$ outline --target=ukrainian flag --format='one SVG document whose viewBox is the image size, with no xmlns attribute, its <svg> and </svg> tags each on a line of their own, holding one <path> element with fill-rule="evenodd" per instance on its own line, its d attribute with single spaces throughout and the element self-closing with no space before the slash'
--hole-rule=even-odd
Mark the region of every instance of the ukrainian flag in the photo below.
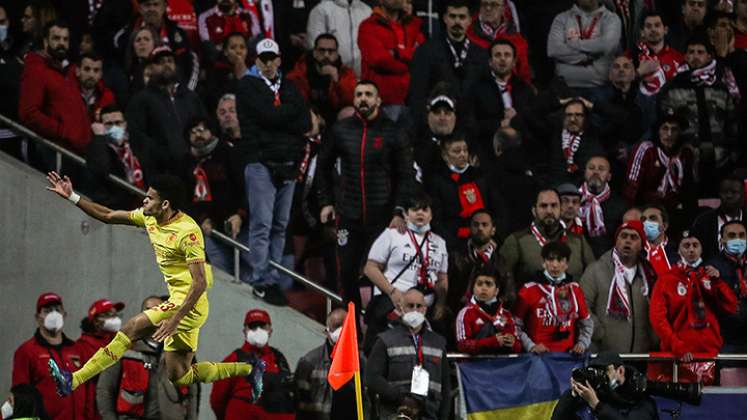
<svg viewBox="0 0 747 420">
<path fill-rule="evenodd" d="M 510 358 L 480 359 L 458 363 L 460 384 L 468 420 L 525 420 L 550 419 L 554 408 L 561 394 L 570 387 L 571 372 L 573 368 L 583 366 L 586 359 L 565 353 L 546 353 L 541 355 L 525 354 Z"/>
</svg>

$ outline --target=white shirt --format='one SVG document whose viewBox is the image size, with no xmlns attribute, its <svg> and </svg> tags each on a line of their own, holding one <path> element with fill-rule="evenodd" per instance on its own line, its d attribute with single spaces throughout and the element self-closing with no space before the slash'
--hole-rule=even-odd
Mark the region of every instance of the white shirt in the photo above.
<svg viewBox="0 0 747 420">
<path fill-rule="evenodd" d="M 395 229 L 389 228 L 384 230 L 374 242 L 369 252 L 368 259 L 384 265 L 383 275 L 391 282 L 415 256 L 415 260 L 410 266 L 399 278 L 393 286 L 399 290 L 404 292 L 417 285 L 421 266 L 421 259 L 417 257 L 417 246 L 423 242 L 423 235 L 413 234 L 418 244 L 414 244 L 408 232 L 401 234 Z M 445 240 L 431 231 L 423 247 L 423 257 L 429 260 L 427 272 L 430 281 L 435 285 L 438 274 L 447 273 L 448 269 L 448 255 Z M 378 295 L 382 293 L 376 286 L 373 295 Z M 427 299 L 429 306 L 432 302 L 432 294 Z"/>
</svg>

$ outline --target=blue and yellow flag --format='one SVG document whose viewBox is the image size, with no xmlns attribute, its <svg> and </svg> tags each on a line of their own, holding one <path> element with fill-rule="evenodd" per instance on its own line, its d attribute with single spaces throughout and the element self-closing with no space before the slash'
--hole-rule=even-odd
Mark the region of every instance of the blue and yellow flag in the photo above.
<svg viewBox="0 0 747 420">
<path fill-rule="evenodd" d="M 571 372 L 573 368 L 583 366 L 586 359 L 564 353 L 546 353 L 541 355 L 523 354 L 515 358 L 506 358 L 484 359 L 462 362 L 458 365 L 461 385 L 468 420 L 525 420 L 550 419 L 554 408 L 561 394 L 570 387 Z"/>
</svg>

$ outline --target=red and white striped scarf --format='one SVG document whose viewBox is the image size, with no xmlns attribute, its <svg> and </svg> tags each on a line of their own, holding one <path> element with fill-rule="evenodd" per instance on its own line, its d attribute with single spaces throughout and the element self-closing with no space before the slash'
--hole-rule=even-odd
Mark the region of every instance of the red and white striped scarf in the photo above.
<svg viewBox="0 0 747 420">
<path fill-rule="evenodd" d="M 655 95 L 659 92 L 666 82 L 666 75 L 661 65 L 658 70 L 642 78 L 639 88 L 641 93 L 647 96 L 651 96 Z M 658 57 L 653 52 L 648 45 L 641 41 L 638 44 L 639 55 L 638 56 L 638 61 L 640 62 L 653 60 L 658 62 Z"/>
<path fill-rule="evenodd" d="M 207 174 L 203 167 L 204 162 L 209 159 L 209 156 L 198 161 L 193 170 L 193 175 L 195 178 L 195 186 L 193 194 L 193 202 L 212 202 L 212 195 Z"/>
<path fill-rule="evenodd" d="M 629 322 L 631 318 L 630 299 L 627 289 L 629 283 L 631 286 L 636 277 L 629 279 L 625 277 L 626 268 L 622 263 L 616 249 L 613 249 L 612 255 L 614 270 L 613 278 L 609 290 L 607 306 L 606 313 L 614 317 L 626 318 Z M 649 286 L 645 271 L 639 268 L 643 276 L 642 293 L 643 296 L 648 296 L 649 292 Z"/>
<path fill-rule="evenodd" d="M 142 169 L 139 160 L 132 151 L 128 141 L 124 141 L 121 146 L 109 142 L 109 146 L 114 150 L 123 166 L 128 182 L 137 187 L 143 189 L 145 187 Z"/>
<path fill-rule="evenodd" d="M 679 154 L 672 157 L 666 155 L 666 154 L 661 147 L 657 147 L 657 151 L 659 160 L 665 169 L 665 173 L 659 186 L 657 191 L 663 195 L 669 193 L 677 193 L 681 187 L 684 176 L 684 171 L 682 162 L 679 156 Z"/>
<path fill-rule="evenodd" d="M 561 145 L 563 154 L 566 160 L 566 170 L 570 173 L 575 173 L 578 169 L 574 159 L 576 153 L 579 149 L 583 134 L 583 132 L 576 134 L 571 133 L 567 130 L 563 128 L 562 135 L 562 141 Z"/>
<path fill-rule="evenodd" d="M 530 226 L 530 231 L 537 241 L 540 247 L 544 247 L 549 241 L 541 232 L 539 228 L 533 221 Z M 561 235 L 559 239 L 560 242 L 567 242 L 567 236 L 565 224 L 561 220 L 560 222 L 562 231 Z"/>
<path fill-rule="evenodd" d="M 605 183 L 605 186 L 602 192 L 598 194 L 594 194 L 590 191 L 586 182 L 579 189 L 582 196 L 581 203 L 580 214 L 588 233 L 590 237 L 598 237 L 606 234 L 606 229 L 603 210 L 601 204 L 607 200 L 611 196 L 611 191 L 609 184 Z"/>
</svg>

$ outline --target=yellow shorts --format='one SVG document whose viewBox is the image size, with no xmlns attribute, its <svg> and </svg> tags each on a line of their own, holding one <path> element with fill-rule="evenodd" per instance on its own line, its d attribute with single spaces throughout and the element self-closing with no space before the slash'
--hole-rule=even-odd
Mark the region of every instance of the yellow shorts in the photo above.
<svg viewBox="0 0 747 420">
<path fill-rule="evenodd" d="M 198 301 L 193 308 L 179 323 L 176 331 L 172 336 L 167 338 L 164 343 L 164 351 L 185 351 L 194 352 L 197 350 L 200 328 L 208 318 L 209 306 L 206 293 Z M 175 315 L 181 305 L 173 302 L 170 299 L 158 306 L 145 310 L 144 313 L 153 325 L 157 325 L 162 321 L 167 319 Z"/>
</svg>

